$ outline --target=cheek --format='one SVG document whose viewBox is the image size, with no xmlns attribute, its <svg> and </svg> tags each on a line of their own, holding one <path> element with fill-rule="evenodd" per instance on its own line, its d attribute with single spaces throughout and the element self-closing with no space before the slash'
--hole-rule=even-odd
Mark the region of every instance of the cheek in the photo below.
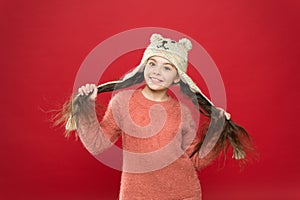
<svg viewBox="0 0 300 200">
<path fill-rule="evenodd" d="M 144 67 L 144 73 L 145 73 L 149 74 L 152 70 L 153 71 L 152 67 L 151 67 L 147 65 Z"/>
<path fill-rule="evenodd" d="M 168 80 L 169 82 L 173 82 L 177 77 L 177 73 L 167 73 L 169 74 L 165 74 L 167 75 L 165 76 Z"/>
<path fill-rule="evenodd" d="M 144 75 L 145 77 L 148 73 L 149 75 L 149 69 L 150 68 L 146 67 L 144 69 Z"/>
</svg>

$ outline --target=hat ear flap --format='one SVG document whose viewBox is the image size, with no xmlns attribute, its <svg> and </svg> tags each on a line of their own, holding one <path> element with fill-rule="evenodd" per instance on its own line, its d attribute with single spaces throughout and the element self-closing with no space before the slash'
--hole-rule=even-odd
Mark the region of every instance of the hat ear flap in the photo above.
<svg viewBox="0 0 300 200">
<path fill-rule="evenodd" d="M 159 34 L 155 33 L 153 34 L 152 35 L 150 39 L 151 43 L 157 41 L 161 40 L 162 39 L 164 38 Z"/>
<path fill-rule="evenodd" d="M 188 51 L 192 49 L 192 45 L 191 41 L 186 38 L 181 38 L 183 39 L 180 39 L 178 43 L 180 44 Z"/>
</svg>

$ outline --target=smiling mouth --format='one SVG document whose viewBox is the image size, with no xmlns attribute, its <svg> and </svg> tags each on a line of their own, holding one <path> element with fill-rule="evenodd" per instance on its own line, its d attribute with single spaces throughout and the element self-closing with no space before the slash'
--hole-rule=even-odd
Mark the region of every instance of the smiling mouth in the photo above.
<svg viewBox="0 0 300 200">
<path fill-rule="evenodd" d="M 149 77 L 150 79 L 151 80 L 155 82 L 163 82 L 163 81 L 157 78 L 153 77 Z"/>
</svg>

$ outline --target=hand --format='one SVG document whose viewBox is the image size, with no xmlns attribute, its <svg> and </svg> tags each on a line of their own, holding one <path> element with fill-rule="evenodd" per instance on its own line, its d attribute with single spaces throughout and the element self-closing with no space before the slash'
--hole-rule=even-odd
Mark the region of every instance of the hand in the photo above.
<svg viewBox="0 0 300 200">
<path fill-rule="evenodd" d="M 85 96 L 90 95 L 90 97 L 89 98 L 94 101 L 95 101 L 97 96 L 97 92 L 98 90 L 96 85 L 94 84 L 87 84 L 83 86 L 81 86 L 78 90 L 78 94 L 81 96 Z"/>
<path fill-rule="evenodd" d="M 224 110 L 224 109 L 217 107 L 217 109 L 219 109 L 221 111 L 222 115 L 225 115 L 225 118 L 228 120 L 230 120 L 231 116 L 232 115 Z"/>
</svg>

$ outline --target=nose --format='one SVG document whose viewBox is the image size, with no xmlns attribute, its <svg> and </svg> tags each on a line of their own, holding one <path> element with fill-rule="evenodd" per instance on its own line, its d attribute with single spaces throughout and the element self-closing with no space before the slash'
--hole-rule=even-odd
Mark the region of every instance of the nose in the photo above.
<svg viewBox="0 0 300 200">
<path fill-rule="evenodd" d="M 152 72 L 155 74 L 160 75 L 161 73 L 161 66 L 157 66 L 155 67 L 154 67 Z"/>
</svg>

